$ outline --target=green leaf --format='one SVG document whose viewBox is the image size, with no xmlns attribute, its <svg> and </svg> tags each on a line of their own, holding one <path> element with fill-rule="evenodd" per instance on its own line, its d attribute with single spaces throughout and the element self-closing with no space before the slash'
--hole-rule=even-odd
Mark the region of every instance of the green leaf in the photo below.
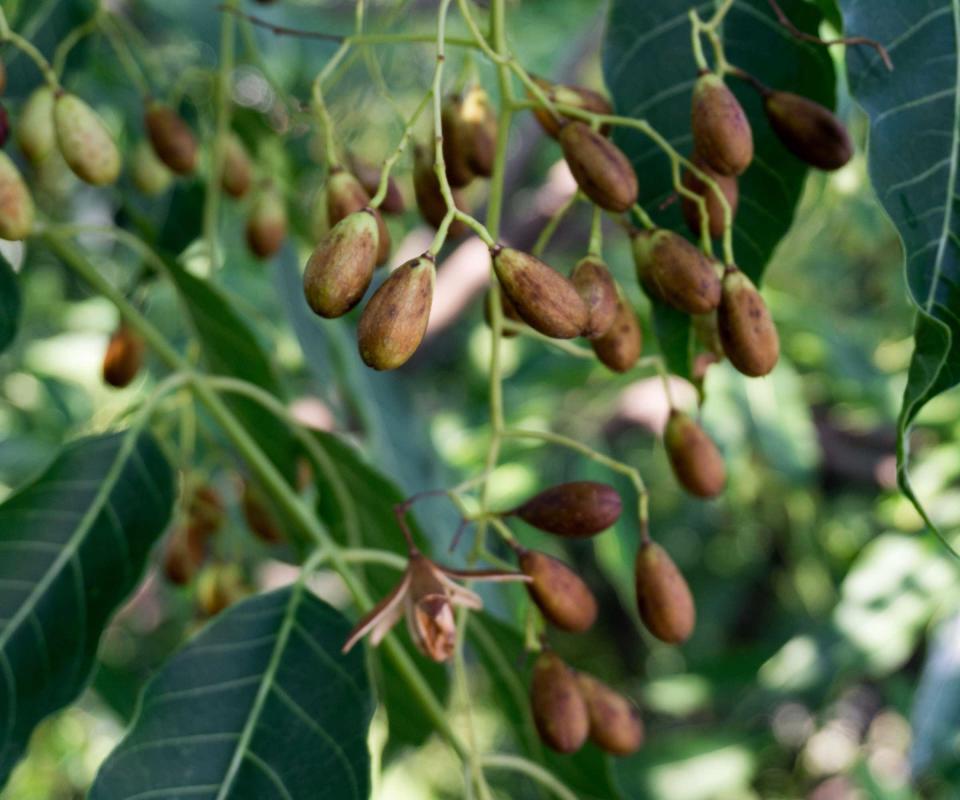
<svg viewBox="0 0 960 800">
<path fill-rule="evenodd" d="M 366 738 L 374 707 L 360 649 L 343 656 L 340 650 L 351 623 L 299 583 L 245 601 L 222 613 L 170 661 L 145 688 L 138 715 L 130 731 L 102 766 L 89 796 L 93 800 L 134 797 L 247 798 L 336 798 L 366 800 L 370 791 L 370 765 Z"/>
<path fill-rule="evenodd" d="M 917 688 L 911 713 L 911 725 L 912 735 L 910 759 L 912 774 L 921 775 L 940 759 L 957 760 L 957 750 L 955 733 L 960 725 L 960 666 L 957 659 L 957 651 L 960 640 L 960 613 L 956 613 L 941 623 L 934 640 L 928 651 Z"/>
<path fill-rule="evenodd" d="M 697 70 L 691 49 L 688 11 L 696 6 L 703 18 L 712 13 L 715 3 L 671 0 L 613 0 L 604 49 L 604 71 L 618 114 L 647 119 L 684 157 L 691 152 L 690 105 Z M 756 154 L 754 163 L 740 180 L 740 207 L 733 230 L 737 264 L 758 283 L 775 248 L 790 227 L 808 169 L 785 150 L 766 122 L 760 100 L 755 91 L 732 79 L 730 85 L 743 104 L 753 126 Z M 835 102 L 835 73 L 827 49 L 799 41 L 780 25 L 766 0 L 742 0 L 734 5 L 722 27 L 728 60 L 775 88 L 798 92 L 832 108 Z M 618 129 L 614 138 L 631 159 L 640 177 L 640 202 L 658 225 L 678 231 L 687 231 L 677 202 L 662 207 L 674 193 L 669 160 L 649 139 L 634 130 Z M 689 323 L 682 316 L 654 302 L 654 327 L 671 370 L 683 376 L 690 376 Z M 800 29 L 815 33 L 822 18 L 819 11 L 802 0 L 781 0 L 781 8 Z"/>
<path fill-rule="evenodd" d="M 6 349 L 14 340 L 19 324 L 21 309 L 21 300 L 19 286 L 14 272 L 8 261 L 0 254 L 0 352 Z"/>
<path fill-rule="evenodd" d="M 406 554 L 405 544 L 393 513 L 393 506 L 406 499 L 396 485 L 364 461 L 356 450 L 333 435 L 316 433 L 318 442 L 328 455 L 328 462 L 319 465 L 318 481 L 323 490 L 320 494 L 319 515 L 338 542 L 344 545 L 374 548 Z M 380 659 L 382 680 L 380 694 L 388 712 L 390 748 L 421 745 L 434 731 L 434 725 L 410 695 L 407 685 L 388 659 Z M 421 672 L 438 697 L 445 698 L 449 691 L 449 677 L 445 667 L 423 658 L 414 648 L 404 633 L 398 641 L 415 659 Z M 396 570 L 374 566 L 364 570 L 369 586 L 377 599 L 387 594 L 402 577 Z"/>
<path fill-rule="evenodd" d="M 904 244 L 909 295 L 917 308 L 915 348 L 899 422 L 898 474 L 901 488 L 927 518 L 909 483 L 908 466 L 910 428 L 921 409 L 934 397 L 960 383 L 960 199 L 958 195 L 958 173 L 960 169 L 960 5 L 949 0 L 919 0 L 906 4 L 893 0 L 841 1 L 847 31 L 880 41 L 888 47 L 896 68 L 888 72 L 876 52 L 868 48 L 849 48 L 847 56 L 851 92 L 870 117 L 869 173 L 879 200 L 895 225 Z"/>
<path fill-rule="evenodd" d="M 166 460 L 150 435 L 135 431 L 82 439 L 66 447 L 41 476 L 0 505 L 0 670 L 0 786 L 23 751 L 32 729 L 42 718 L 73 701 L 89 680 L 101 633 L 113 613 L 140 578 L 148 552 L 169 519 L 174 496 L 173 474 Z"/>
</svg>

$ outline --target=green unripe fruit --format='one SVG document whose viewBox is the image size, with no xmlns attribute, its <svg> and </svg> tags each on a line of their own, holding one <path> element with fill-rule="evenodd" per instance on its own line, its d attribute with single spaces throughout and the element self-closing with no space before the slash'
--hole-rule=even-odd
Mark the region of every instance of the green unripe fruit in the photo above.
<svg viewBox="0 0 960 800">
<path fill-rule="evenodd" d="M 583 336 L 589 339 L 596 339 L 607 333 L 613 325 L 617 313 L 618 297 L 616 284 L 608 268 L 600 259 L 589 256 L 576 263 L 571 276 L 571 280 L 588 310 L 589 314 L 587 326 L 583 329 Z"/>
<path fill-rule="evenodd" d="M 84 101 L 72 94 L 64 93 L 56 97 L 54 104 L 54 123 L 59 149 L 69 168 L 82 180 L 97 187 L 114 183 L 120 174 L 121 162 L 120 154 L 112 137 L 99 115 Z"/>
<path fill-rule="evenodd" d="M 376 370 L 392 370 L 404 364 L 414 353 L 423 339 L 429 319 L 435 281 L 436 269 L 432 256 L 424 255 L 399 266 L 377 290 L 366 305 L 360 318 L 357 331 L 359 351 L 364 363 Z"/>
<path fill-rule="evenodd" d="M 191 129 L 173 108 L 157 102 L 150 102 L 144 115 L 144 124 L 151 142 L 157 155 L 170 170 L 179 175 L 188 175 L 195 170 L 197 158 L 197 143 Z"/>
<path fill-rule="evenodd" d="M 102 366 L 102 375 L 104 382 L 113 387 L 120 388 L 128 386 L 136 376 L 142 365 L 144 349 L 144 343 L 139 334 L 122 322 L 112 335 L 108 343 Z"/>
<path fill-rule="evenodd" d="M 224 150 L 223 165 L 221 176 L 221 186 L 228 195 L 235 198 L 241 198 L 247 193 L 252 183 L 253 169 L 251 161 L 245 145 L 232 131 L 227 137 Z"/>
<path fill-rule="evenodd" d="M 282 246 L 287 234 L 288 220 L 285 205 L 281 196 L 274 190 L 268 188 L 261 193 L 254 202 L 248 215 L 245 232 L 248 245 L 253 254 L 262 260 L 272 257 Z"/>
<path fill-rule="evenodd" d="M 719 76 L 709 73 L 701 76 L 695 84 L 692 105 L 692 129 L 695 152 L 714 170 L 723 175 L 739 176 L 748 168 L 753 159 L 754 149 L 752 130 L 743 108 L 733 93 Z"/>
<path fill-rule="evenodd" d="M 679 483 L 693 495 L 704 498 L 710 498 L 719 494 L 725 486 L 726 474 L 723 458 L 715 444 L 705 431 L 687 414 L 672 409 L 663 437 L 671 466 Z"/>
<path fill-rule="evenodd" d="M 0 150 L 0 239 L 18 241 L 26 238 L 32 230 L 35 209 L 31 194 L 12 160 Z"/>
<path fill-rule="evenodd" d="M 554 84 L 541 78 L 534 77 L 535 82 L 553 103 L 561 105 L 571 106 L 599 114 L 611 114 L 613 109 L 609 101 L 602 95 L 592 90 L 582 87 L 558 84 Z M 547 134 L 553 138 L 557 138 L 561 127 L 561 122 L 543 106 L 537 104 L 532 111 Z M 528 96 L 532 99 L 536 99 L 534 95 L 528 91 Z M 572 119 L 563 115 L 562 119 Z"/>
<path fill-rule="evenodd" d="M 54 97 L 53 89 L 44 84 L 31 93 L 21 111 L 15 133 L 18 145 L 26 158 L 33 164 L 37 164 L 44 160 L 56 145 L 56 134 L 53 117 Z"/>
<path fill-rule="evenodd" d="M 807 98 L 789 92 L 771 91 L 764 94 L 764 110 L 773 130 L 784 145 L 796 156 L 813 167 L 828 171 L 836 170 L 846 165 L 853 156 L 854 148 L 846 128 L 830 110 Z"/>
<path fill-rule="evenodd" d="M 648 293 L 679 310 L 692 314 L 705 314 L 718 307 L 721 297 L 721 282 L 712 264 L 700 250 L 681 236 L 665 229 L 638 232 L 633 237 L 633 253 L 639 281 Z"/>
<path fill-rule="evenodd" d="M 376 220 L 371 210 L 363 210 L 350 215 L 338 222 L 317 246 L 308 261 L 304 275 L 304 294 L 309 305 L 314 312 L 325 318 L 336 318 L 350 311 L 362 298 L 370 284 L 376 267 L 378 244 L 378 230 Z"/>
<path fill-rule="evenodd" d="M 589 731 L 589 716 L 587 706 L 575 674 L 554 652 L 541 652 L 534 665 L 530 696 L 534 721 L 541 740 L 555 751 L 566 754 L 575 752 L 583 746 Z"/>
<path fill-rule="evenodd" d="M 498 246 L 492 249 L 494 269 L 502 288 L 524 321 L 540 333 L 557 339 L 569 339 L 581 335 L 589 320 L 588 310 L 572 282 L 535 257 L 517 250 Z"/>
<path fill-rule="evenodd" d="M 439 227 L 447 213 L 447 206 L 441 190 L 440 182 L 435 171 L 432 151 L 418 146 L 415 151 L 415 161 L 413 175 L 414 194 L 422 219 L 435 229 Z M 453 239 L 460 238 L 468 232 L 468 227 L 460 220 L 456 220 L 448 227 L 448 236 Z M 454 188 L 452 192 L 454 204 L 458 210 L 466 209 L 466 204 L 460 192 Z"/>
<path fill-rule="evenodd" d="M 636 203 L 638 198 L 637 176 L 628 158 L 617 146 L 581 121 L 567 122 L 561 130 L 558 137 L 566 161 L 580 189 L 595 203 L 602 208 L 614 212 L 624 212 Z"/>
<path fill-rule="evenodd" d="M 130 172 L 132 180 L 137 189 L 146 195 L 151 196 L 159 195 L 168 189 L 173 180 L 173 174 L 156 155 L 151 145 L 145 140 L 141 140 L 134 148 L 130 161 Z"/>
<path fill-rule="evenodd" d="M 591 341 L 591 345 L 598 359 L 609 369 L 618 373 L 624 373 L 630 370 L 638 361 L 642 351 L 642 331 L 633 308 L 625 298 L 618 299 L 617 312 L 612 325 L 606 334 Z"/>
<path fill-rule="evenodd" d="M 520 570 L 533 580 L 525 585 L 531 597 L 547 620 L 557 627 L 570 632 L 582 632 L 588 630 L 597 618 L 597 603 L 592 593 L 582 579 L 561 561 L 541 552 L 522 549 L 518 550 Z"/>
<path fill-rule="evenodd" d="M 712 238 L 719 238 L 725 233 L 725 218 L 723 206 L 715 190 L 702 180 L 691 170 L 686 170 L 683 177 L 684 187 L 703 198 L 706 206 L 709 233 Z M 734 176 L 724 176 L 712 169 L 699 157 L 695 156 L 693 160 L 694 165 L 716 183 L 730 207 L 732 223 L 738 209 L 739 197 L 738 179 Z M 686 223 L 691 232 L 698 237 L 701 233 L 701 218 L 699 205 L 692 199 L 682 195 L 681 209 Z"/>
<path fill-rule="evenodd" d="M 688 639 L 694 630 L 696 614 L 692 596 L 685 580 L 667 553 L 657 544 L 647 540 L 641 546 L 635 561 L 635 581 L 639 614 L 646 627 L 657 638 L 669 643 L 680 643 Z"/>
<path fill-rule="evenodd" d="M 618 756 L 625 756 L 634 753 L 642 746 L 644 739 L 644 729 L 638 709 L 630 700 L 590 675 L 581 672 L 576 675 L 587 706 L 590 724 L 589 737 L 601 749 Z"/>
<path fill-rule="evenodd" d="M 579 538 L 592 536 L 608 529 L 618 520 L 622 509 L 621 497 L 612 486 L 593 481 L 574 481 L 551 487 L 539 493 L 509 513 L 520 518 L 530 525 L 544 531 L 565 537 Z"/>
<path fill-rule="evenodd" d="M 724 353 L 736 369 L 749 377 L 761 377 L 771 372 L 779 359 L 779 339 L 776 328 L 762 297 L 750 279 L 736 267 L 727 267 L 722 284 L 722 297 L 717 316 L 718 329 Z"/>
</svg>

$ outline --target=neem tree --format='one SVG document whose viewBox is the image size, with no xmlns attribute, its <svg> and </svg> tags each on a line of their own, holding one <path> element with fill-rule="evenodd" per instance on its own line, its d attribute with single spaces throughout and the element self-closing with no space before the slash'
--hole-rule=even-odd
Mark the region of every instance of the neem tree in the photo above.
<svg viewBox="0 0 960 800">
<path fill-rule="evenodd" d="M 141 581 L 152 549 L 174 520 L 160 550 L 164 575 L 176 584 L 192 581 L 224 516 L 224 502 L 191 463 L 198 420 L 191 410 L 177 437 L 155 435 L 173 397 L 184 398 L 221 446 L 225 466 L 239 456 L 246 476 L 240 502 L 251 529 L 302 567 L 293 586 L 240 600 L 242 579 L 224 570 L 200 590 L 208 612 L 227 609 L 169 659 L 144 689 L 133 726 L 99 772 L 91 797 L 366 797 L 371 783 L 367 731 L 377 701 L 386 707 L 391 734 L 403 740 L 403 725 L 436 731 L 463 762 L 465 796 L 489 798 L 498 773 L 518 771 L 561 798 L 619 796 L 600 751 L 627 756 L 644 741 L 640 714 L 630 699 L 563 660 L 549 645 L 550 629 L 584 632 L 597 617 L 597 602 L 574 567 L 520 544 L 509 524 L 515 518 L 562 538 L 599 536 L 625 513 L 636 528 L 635 576 L 638 613 L 652 636 L 679 645 L 695 628 L 694 597 L 648 523 L 647 491 L 639 471 L 560 433 L 514 427 L 502 398 L 501 341 L 522 335 L 619 372 L 644 370 L 682 376 L 700 385 L 710 364 L 725 359 L 750 378 L 768 375 L 780 356 L 776 327 L 758 289 L 772 251 L 790 226 L 808 167 L 834 171 L 851 160 L 854 144 L 833 112 L 836 76 L 826 43 L 816 38 L 822 11 L 800 0 L 702 3 L 614 0 L 602 52 L 609 94 L 531 76 L 510 47 L 524 32 L 512 29 L 504 0 L 480 9 L 468 0 L 438 0 L 435 30 L 375 32 L 376 13 L 357 2 L 355 32 L 345 35 L 275 27 L 230 1 L 224 3 L 218 65 L 202 74 L 213 99 L 191 125 L 182 117 L 190 76 L 163 100 L 151 95 L 148 45 L 129 18 L 102 5 L 46 54 L 15 28 L 19 3 L 0 11 L 0 43 L 36 66 L 41 82 L 9 97 L 17 147 L 0 156 L 0 236 L 55 259 L 117 308 L 121 319 L 103 360 L 103 380 L 119 388 L 131 384 L 149 353 L 157 380 L 117 430 L 68 443 L 46 471 L 0 505 L 0 781 L 8 776 L 40 719 L 73 701 L 90 680 L 100 639 L 111 616 Z M 490 331 L 489 438 L 484 469 L 456 486 L 407 498 L 340 438 L 303 427 L 289 411 L 280 381 L 247 320 L 218 285 L 223 195 L 247 199 L 246 239 L 251 252 L 265 261 L 309 243 L 303 282 L 304 305 L 329 320 L 362 306 L 356 326 L 359 359 L 376 371 L 400 368 L 417 350 L 427 328 L 439 262 L 447 242 L 472 233 L 490 249 L 491 279 L 486 311 Z M 900 486 L 912 497 L 906 470 L 908 429 L 924 403 L 960 381 L 956 197 L 958 139 L 955 32 L 946 3 L 842 0 L 851 88 L 871 117 L 871 177 L 907 248 L 909 293 L 918 306 L 916 349 L 901 419 Z M 282 109 L 318 135 L 327 184 L 313 211 L 322 231 L 312 242 L 287 218 L 291 191 L 232 125 L 231 82 L 245 60 L 259 68 L 255 26 L 275 35 L 329 41 L 339 46 L 314 80 L 308 109 L 280 92 Z M 434 52 L 434 68 L 388 157 L 377 167 L 344 146 L 330 97 L 346 63 L 361 54 L 382 86 L 378 47 L 400 45 Z M 512 123 L 529 110 L 558 145 L 579 189 L 548 222 L 531 253 L 500 241 Z M 624 512 L 618 491 L 602 483 L 579 481 L 547 488 L 516 508 L 493 507 L 488 486 L 504 444 L 517 439 L 572 451 L 628 479 L 634 492 Z M 512 708 L 522 754 L 481 752 L 469 711 L 455 726 L 445 704 L 448 660 L 459 692 L 469 699 L 468 647 Z M 663 439 L 679 484 L 695 497 L 715 497 L 726 484 L 721 454 L 694 417 L 674 407 Z M 104 37 L 143 104 L 100 117 L 64 65 L 84 37 Z M 32 191 L 69 169 L 81 182 L 119 194 L 113 224 L 93 227 L 35 212 Z M 435 562 L 410 509 L 429 493 L 448 496 L 469 532 L 469 570 Z M 411 178 L 419 213 L 437 232 L 424 253 L 394 268 L 371 295 L 378 268 L 392 263 L 386 216 L 405 213 L 400 181 Z M 630 236 L 640 284 L 651 302 L 657 354 L 642 357 L 641 327 L 634 309 L 604 261 L 604 236 Z M 577 203 L 591 204 L 594 224 L 569 278 L 540 259 L 563 216 Z M 522 581 L 531 600 L 523 634 L 485 615 L 473 581 Z M 355 624 L 312 592 L 306 580 L 322 566 L 340 574 L 353 599 Z M 20 303 L 16 273 L 0 258 L 0 345 L 16 337 Z M 144 310 L 152 292 L 174 290 L 182 313 L 182 336 L 171 341 Z M 133 252 L 143 268 L 119 281 L 105 266 L 114 247 Z M 926 87 L 923 57 L 942 56 L 944 85 Z M 485 214 L 472 214 L 462 189 L 484 182 Z M 496 76 L 495 93 L 479 84 L 472 58 L 487 60 Z M 140 207 L 123 196 L 138 193 L 172 200 Z M 471 55 L 460 74 L 451 72 L 453 50 Z M 527 676 L 515 666 L 523 650 L 536 654 Z M 834 24 L 840 23 L 834 3 L 819 3 Z M 569 757 L 544 755 L 531 730 L 550 748 Z M 390 630 L 405 617 L 410 640 Z"/>
</svg>

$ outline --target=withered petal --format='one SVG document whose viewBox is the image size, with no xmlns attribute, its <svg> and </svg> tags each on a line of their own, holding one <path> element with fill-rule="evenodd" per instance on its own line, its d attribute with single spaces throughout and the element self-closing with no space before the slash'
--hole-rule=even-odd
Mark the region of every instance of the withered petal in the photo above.
<svg viewBox="0 0 960 800">
<path fill-rule="evenodd" d="M 403 612 L 402 601 L 409 588 L 411 577 L 408 570 L 395 587 L 384 597 L 365 615 L 360 619 L 348 637 L 342 649 L 343 654 L 347 652 L 356 644 L 356 642 L 372 629 L 377 628 L 373 641 L 374 645 L 379 642 L 394 623 L 398 621 Z M 381 631 L 380 622 L 385 623 L 387 619 L 393 620 Z M 400 613 L 395 613 L 398 608 Z"/>
</svg>

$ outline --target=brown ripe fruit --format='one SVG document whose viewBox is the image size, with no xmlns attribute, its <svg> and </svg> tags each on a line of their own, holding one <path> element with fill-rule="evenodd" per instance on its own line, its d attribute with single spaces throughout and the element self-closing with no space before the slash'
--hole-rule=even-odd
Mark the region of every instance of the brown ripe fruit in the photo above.
<svg viewBox="0 0 960 800">
<path fill-rule="evenodd" d="M 381 173 L 380 168 L 350 153 L 349 159 L 351 170 L 363 188 L 371 198 L 375 196 L 379 188 Z M 405 201 L 395 178 L 392 174 L 388 179 L 386 195 L 378 208 L 382 213 L 398 215 L 405 211 Z"/>
<path fill-rule="evenodd" d="M 56 96 L 53 107 L 54 125 L 58 147 L 64 160 L 77 177 L 91 185 L 102 186 L 115 182 L 119 175 L 121 167 L 121 157 L 113 138 L 100 116 L 86 103 L 74 95 L 63 92 Z"/>
<path fill-rule="evenodd" d="M 553 84 L 541 78 L 534 77 L 534 81 L 544 92 L 549 99 L 556 104 L 576 107 L 581 109 L 599 114 L 612 114 L 613 108 L 609 101 L 599 93 L 583 87 L 558 84 Z M 556 139 L 561 129 L 561 122 L 543 106 L 536 106 L 533 110 L 534 114 L 546 133 Z M 528 92 L 528 96 L 535 100 L 533 95 Z"/>
<path fill-rule="evenodd" d="M 434 228 L 438 228 L 447 213 L 447 206 L 441 191 L 440 182 L 435 172 L 432 152 L 425 148 L 417 147 L 415 151 L 415 162 L 413 174 L 414 191 L 418 208 L 425 222 Z M 466 224 L 456 219 L 447 230 L 450 238 L 458 238 L 469 232 Z M 464 210 L 466 206 L 465 201 L 457 189 L 452 190 L 454 203 L 457 209 Z"/>
<path fill-rule="evenodd" d="M 664 435 L 664 442 L 672 469 L 679 483 L 689 492 L 697 497 L 710 498 L 717 496 L 725 487 L 726 473 L 723 458 L 716 445 L 699 424 L 687 414 L 673 409 L 670 414 Z"/>
<path fill-rule="evenodd" d="M 676 308 L 689 314 L 704 314 L 716 309 L 721 299 L 721 282 L 713 265 L 701 251 L 680 235 L 664 229 L 658 229 L 653 231 L 640 231 L 633 235 L 633 254 L 638 277 L 641 284 L 651 295 Z"/>
<path fill-rule="evenodd" d="M 555 653 L 547 651 L 540 654 L 534 665 L 530 693 L 532 713 L 539 736 L 543 742 L 557 752 L 565 754 L 576 752 L 585 743 L 589 730 L 589 716 L 587 706 L 575 674 Z"/>
<path fill-rule="evenodd" d="M 828 171 L 836 170 L 846 165 L 853 156 L 854 148 L 845 126 L 829 109 L 809 99 L 793 93 L 769 90 L 764 96 L 764 110 L 773 130 L 784 145 L 796 156 L 813 167 Z"/>
<path fill-rule="evenodd" d="M 722 297 L 717 316 L 718 329 L 724 352 L 736 369 L 745 375 L 752 377 L 760 377 L 771 373 L 779 358 L 779 337 L 774 323 L 760 293 L 750 279 L 736 267 L 727 267 L 722 282 Z"/>
<path fill-rule="evenodd" d="M 268 507 L 267 502 L 260 491 L 253 484 L 245 480 L 242 485 L 241 508 L 248 527 L 256 537 L 269 544 L 274 544 L 284 541 L 285 538 L 275 515 Z"/>
<path fill-rule="evenodd" d="M 212 487 L 208 485 L 201 485 L 195 489 L 190 500 L 188 511 L 191 527 L 201 538 L 206 537 L 216 532 L 222 527 L 225 517 L 225 510 L 223 502 L 218 492 Z"/>
<path fill-rule="evenodd" d="M 4 153 L 0 151 L 0 239 L 18 241 L 26 238 L 31 232 L 34 220 L 35 208 L 31 194 L 13 161 Z"/>
<path fill-rule="evenodd" d="M 441 111 L 442 150 L 447 179 L 452 188 L 464 188 L 474 179 L 474 173 L 468 163 L 469 153 L 469 145 L 462 119 L 462 102 L 459 96 L 450 95 L 444 100 Z"/>
<path fill-rule="evenodd" d="M 105 383 L 116 388 L 124 388 L 131 383 L 139 371 L 142 365 L 144 350 L 144 343 L 139 334 L 122 321 L 110 338 L 102 365 L 102 376 Z"/>
<path fill-rule="evenodd" d="M 335 225 L 314 250 L 307 263 L 303 278 L 304 294 L 308 304 L 315 313 L 327 319 L 341 317 L 359 303 L 370 284 L 376 267 L 378 248 L 378 231 L 376 218 L 371 209 L 365 209 L 348 216 Z"/>
<path fill-rule="evenodd" d="M 581 121 L 567 122 L 560 131 L 558 138 L 566 161 L 580 189 L 595 203 L 602 208 L 614 212 L 624 212 L 637 202 L 638 194 L 637 176 L 628 158 L 617 146 Z"/>
<path fill-rule="evenodd" d="M 597 618 L 597 603 L 592 593 L 583 580 L 561 561 L 546 554 L 520 548 L 519 553 L 520 570 L 533 580 L 525 585 L 531 597 L 547 620 L 557 627 L 570 632 L 578 633 L 588 630 Z"/>
<path fill-rule="evenodd" d="M 522 323 L 522 319 L 513 304 L 502 290 L 498 294 L 500 301 L 503 318 L 518 323 Z M 483 310 L 485 323 L 489 328 L 491 325 L 491 311 L 490 307 L 491 297 L 491 292 L 488 290 L 484 297 L 484 303 Z M 515 332 L 504 329 L 502 334 L 503 338 L 511 338 L 515 336 Z"/>
<path fill-rule="evenodd" d="M 591 341 L 591 345 L 598 359 L 611 370 L 618 373 L 624 373 L 630 370 L 638 361 L 642 351 L 642 332 L 636 315 L 631 305 L 625 298 L 619 297 L 617 307 L 617 312 L 613 324 L 608 332 L 601 337 Z"/>
<path fill-rule="evenodd" d="M 635 581 L 639 614 L 646 627 L 657 638 L 669 643 L 680 643 L 688 639 L 694 629 L 696 614 L 692 596 L 685 580 L 670 557 L 662 547 L 648 540 L 641 545 L 635 561 Z"/>
<path fill-rule="evenodd" d="M 523 320 L 533 328 L 544 335 L 559 339 L 569 339 L 581 335 L 589 321 L 589 312 L 572 282 L 532 255 L 514 249 L 498 246 L 491 249 L 495 272 L 504 292 L 509 298 Z"/>
<path fill-rule="evenodd" d="M 711 73 L 700 75 L 694 87 L 692 106 L 692 126 L 694 149 L 712 169 L 721 174 L 731 176 L 739 176 L 748 168 L 753 159 L 754 149 L 752 130 L 746 115 L 740 103 L 721 77 Z"/>
<path fill-rule="evenodd" d="M 621 498 L 612 486 L 592 481 L 574 481 L 551 487 L 537 494 L 508 513 L 520 518 L 530 525 L 546 532 L 569 538 L 580 538 L 593 536 L 606 530 L 618 521 L 622 508 Z"/>
<path fill-rule="evenodd" d="M 255 256 L 261 259 L 271 258 L 281 248 L 286 238 L 288 221 L 284 201 L 277 191 L 267 187 L 255 200 L 248 215 L 245 232 L 248 245 Z"/>
<path fill-rule="evenodd" d="M 709 232 L 712 238 L 719 238 L 725 233 L 725 216 L 722 204 L 713 188 L 699 178 L 695 173 L 688 169 L 683 176 L 684 187 L 703 198 L 706 206 Z M 739 192 L 738 179 L 734 176 L 724 176 L 712 169 L 698 156 L 694 156 L 693 164 L 716 183 L 730 207 L 732 225 L 739 203 Z M 701 235 L 701 218 L 699 205 L 692 199 L 682 195 L 681 200 L 682 212 L 687 226 L 696 237 Z"/>
<path fill-rule="evenodd" d="M 576 264 L 571 274 L 571 280 L 588 309 L 589 315 L 588 322 L 582 335 L 589 339 L 597 339 L 606 334 L 612 326 L 617 315 L 618 296 L 616 284 L 609 270 L 603 261 L 595 257 L 587 256 Z"/>
<path fill-rule="evenodd" d="M 44 83 L 31 93 L 20 112 L 15 131 L 17 143 L 24 155 L 32 164 L 37 165 L 52 152 L 56 144 L 56 133 L 53 120 L 54 94 L 52 89 Z"/>
<path fill-rule="evenodd" d="M 433 256 L 426 254 L 399 266 L 376 291 L 362 312 L 357 331 L 359 352 L 365 364 L 377 370 L 392 370 L 404 364 L 418 348 L 425 333 L 431 309 L 436 272 Z"/>
<path fill-rule="evenodd" d="M 193 578 L 205 559 L 206 555 L 203 538 L 191 533 L 191 527 L 176 527 L 171 532 L 167 540 L 163 557 L 163 571 L 167 580 L 176 585 L 182 586 L 188 584 Z"/>
<path fill-rule="evenodd" d="M 479 176 L 488 177 L 492 176 L 495 157 L 498 127 L 496 114 L 490 103 L 489 95 L 482 87 L 474 86 L 465 93 L 461 106 L 461 121 L 462 137 L 465 144 L 468 167 Z"/>
<path fill-rule="evenodd" d="M 240 138 L 231 132 L 227 136 L 224 152 L 224 159 L 221 177 L 221 186 L 228 195 L 235 198 L 242 198 L 248 191 L 252 182 L 253 167 L 247 150 Z"/>
<path fill-rule="evenodd" d="M 357 178 L 341 168 L 335 168 L 331 173 L 327 186 L 326 196 L 327 202 L 328 223 L 331 229 L 349 215 L 369 207 L 370 197 Z M 391 244 L 390 234 L 379 211 L 373 210 L 378 229 L 378 245 L 377 264 L 382 265 L 389 259 Z"/>
<path fill-rule="evenodd" d="M 189 126 L 172 107 L 153 101 L 148 104 L 144 117 L 144 123 L 148 136 L 157 155 L 170 170 L 179 175 L 189 175 L 195 170 L 197 158 L 197 142 Z"/>
<path fill-rule="evenodd" d="M 644 743 L 644 729 L 639 711 L 632 701 L 592 676 L 579 672 L 576 676 L 587 706 L 589 718 L 589 738 L 602 749 L 617 756 L 627 756 L 637 751 Z"/>
</svg>

